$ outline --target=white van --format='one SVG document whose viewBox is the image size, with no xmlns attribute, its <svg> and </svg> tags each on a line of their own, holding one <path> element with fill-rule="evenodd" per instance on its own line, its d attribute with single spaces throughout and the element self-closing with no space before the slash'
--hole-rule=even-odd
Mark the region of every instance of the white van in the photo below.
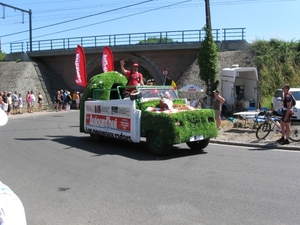
<svg viewBox="0 0 300 225">
<path fill-rule="evenodd" d="M 272 100 L 272 108 L 273 114 L 277 115 L 281 115 L 283 95 L 284 95 L 282 89 L 277 89 L 274 93 Z M 291 119 L 300 120 L 300 88 L 290 88 L 290 90 L 289 90 L 293 95 L 296 100 L 296 104 L 293 108 L 294 113 Z"/>
</svg>

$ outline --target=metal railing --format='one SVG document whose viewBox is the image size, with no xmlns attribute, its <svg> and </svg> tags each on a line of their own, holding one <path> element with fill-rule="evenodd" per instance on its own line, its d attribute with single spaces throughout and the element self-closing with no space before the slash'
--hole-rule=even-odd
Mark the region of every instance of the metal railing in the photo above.
<svg viewBox="0 0 300 225">
<path fill-rule="evenodd" d="M 190 43 L 201 42 L 205 39 L 206 31 L 202 29 L 203 30 L 190 30 L 174 31 L 154 32 L 136 33 L 124 34 L 104 35 L 94 36 L 78 37 L 58 39 L 42 40 L 36 41 L 32 41 L 32 51 L 39 51 L 60 50 L 73 49 L 80 45 L 84 47 L 118 46 L 122 46 L 159 44 Z M 227 28 L 225 29 L 213 29 L 212 34 L 215 42 L 226 41 L 233 40 L 231 41 L 245 40 L 245 28 Z M 30 51 L 30 42 L 17 42 L 15 43 L 10 43 L 10 53 L 26 52 Z"/>
</svg>

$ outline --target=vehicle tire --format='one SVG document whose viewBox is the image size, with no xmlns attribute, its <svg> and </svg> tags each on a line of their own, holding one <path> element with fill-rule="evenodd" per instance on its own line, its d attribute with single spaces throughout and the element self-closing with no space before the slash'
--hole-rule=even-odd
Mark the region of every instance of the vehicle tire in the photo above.
<svg viewBox="0 0 300 225">
<path fill-rule="evenodd" d="M 291 131 L 289 139 L 295 142 L 299 142 L 300 140 L 300 122 L 298 121 L 294 121 L 296 122 L 291 122 Z"/>
<path fill-rule="evenodd" d="M 205 139 L 205 140 L 190 142 L 186 142 L 186 143 L 190 149 L 195 150 L 202 150 L 208 146 L 210 139 Z"/>
<path fill-rule="evenodd" d="M 90 133 L 90 138 L 94 141 L 98 142 L 104 139 L 104 137 L 100 135 Z"/>
<path fill-rule="evenodd" d="M 154 154 L 157 155 L 165 155 L 171 152 L 172 148 L 172 144 L 170 144 L 163 142 L 163 141 L 158 133 L 154 131 L 152 131 L 147 134 L 146 141 L 148 149 Z"/>
<path fill-rule="evenodd" d="M 262 123 L 257 129 L 256 134 L 257 139 L 262 139 L 266 138 L 269 134 L 271 130 L 271 125 L 269 123 L 265 122 L 266 123 Z"/>
</svg>

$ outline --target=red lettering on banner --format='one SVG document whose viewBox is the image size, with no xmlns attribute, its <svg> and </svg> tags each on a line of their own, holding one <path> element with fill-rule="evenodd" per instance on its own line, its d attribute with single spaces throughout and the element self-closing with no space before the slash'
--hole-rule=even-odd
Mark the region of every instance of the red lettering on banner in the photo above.
<svg viewBox="0 0 300 225">
<path fill-rule="evenodd" d="M 124 131 L 130 132 L 130 125 L 131 119 L 129 118 L 123 118 L 111 116 L 98 115 L 90 114 L 86 114 L 86 125 L 97 127 L 102 127 L 114 129 Z"/>
</svg>

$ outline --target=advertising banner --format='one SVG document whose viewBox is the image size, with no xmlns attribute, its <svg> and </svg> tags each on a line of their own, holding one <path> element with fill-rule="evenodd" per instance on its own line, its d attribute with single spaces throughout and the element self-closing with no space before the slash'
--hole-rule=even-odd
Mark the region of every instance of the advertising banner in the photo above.
<svg viewBox="0 0 300 225">
<path fill-rule="evenodd" d="M 76 75 L 75 81 L 77 85 L 85 87 L 87 86 L 87 81 L 86 66 L 86 62 L 84 50 L 82 46 L 78 45 L 76 51 L 75 63 Z"/>
<path fill-rule="evenodd" d="M 114 71 L 114 59 L 113 54 L 110 48 L 108 47 L 104 47 L 103 51 L 102 62 L 102 66 L 103 72 L 107 72 Z"/>
</svg>

